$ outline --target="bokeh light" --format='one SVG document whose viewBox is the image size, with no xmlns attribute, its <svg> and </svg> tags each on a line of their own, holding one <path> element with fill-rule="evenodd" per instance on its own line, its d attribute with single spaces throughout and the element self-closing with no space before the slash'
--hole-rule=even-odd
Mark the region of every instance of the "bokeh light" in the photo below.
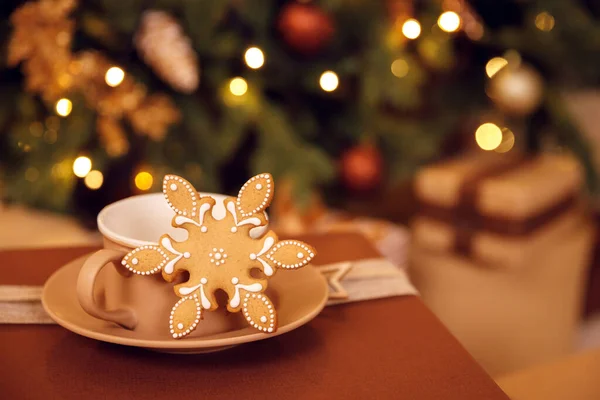
<svg viewBox="0 0 600 400">
<path fill-rule="evenodd" d="M 535 26 L 540 30 L 545 32 L 549 32 L 550 31 L 554 28 L 555 24 L 555 20 L 553 16 L 549 13 L 545 11 L 540 13 L 535 17 Z"/>
<path fill-rule="evenodd" d="M 461 19 L 457 13 L 450 11 L 448 11 L 441 14 L 437 21 L 438 25 L 443 31 L 448 32 L 454 32 L 459 29 L 461 23 Z"/>
<path fill-rule="evenodd" d="M 105 81 L 109 87 L 115 87 L 119 85 L 123 82 L 125 75 L 125 73 L 121 68 L 117 67 L 112 67 L 107 70 L 107 71 L 105 75 Z"/>
<path fill-rule="evenodd" d="M 409 70 L 409 66 L 406 60 L 402 59 L 397 59 L 392 63 L 391 67 L 391 71 L 393 75 L 399 78 L 403 78 L 404 77 L 408 74 Z"/>
<path fill-rule="evenodd" d="M 402 27 L 402 34 L 409 39 L 414 39 L 418 38 L 421 32 L 421 26 L 419 22 L 417 20 L 413 19 L 407 19 L 409 20 L 405 21 Z"/>
<path fill-rule="evenodd" d="M 488 61 L 485 67 L 487 76 L 491 78 L 503 68 L 508 64 L 508 62 L 505 58 L 501 57 L 494 57 Z"/>
<path fill-rule="evenodd" d="M 103 175 L 101 171 L 95 170 L 91 170 L 85 177 L 84 182 L 86 186 L 90 189 L 95 190 L 99 189 L 102 186 L 103 182 Z"/>
<path fill-rule="evenodd" d="M 489 151 L 496 149 L 500 145 L 502 141 L 502 132 L 500 128 L 496 125 L 492 123 L 485 123 L 478 127 L 475 134 L 475 138 L 478 146 L 484 150 Z"/>
<path fill-rule="evenodd" d="M 91 171 L 92 165 L 91 159 L 85 156 L 79 156 L 81 157 L 77 157 L 73 163 L 73 171 L 76 176 L 82 178 L 84 177 Z"/>
<path fill-rule="evenodd" d="M 331 92 L 335 90 L 336 90 L 339 85 L 339 79 L 336 73 L 332 71 L 325 71 L 321 76 L 319 82 L 322 89 L 327 92 Z"/>
<path fill-rule="evenodd" d="M 502 141 L 501 143 L 494 151 L 498 153 L 505 153 L 509 151 L 514 147 L 515 141 L 515 137 L 513 132 L 508 128 L 503 128 L 502 131 Z"/>
<path fill-rule="evenodd" d="M 263 66 L 265 61 L 264 54 L 258 47 L 252 47 L 247 49 L 244 56 L 246 64 L 253 69 L 257 69 Z"/>
<path fill-rule="evenodd" d="M 69 99 L 65 98 L 60 98 L 57 102 L 55 106 L 56 113 L 61 116 L 64 117 L 68 116 L 71 113 L 72 109 L 72 103 Z"/>
<path fill-rule="evenodd" d="M 139 189 L 144 191 L 148 190 L 152 187 L 153 183 L 153 177 L 149 172 L 143 171 L 138 173 L 135 177 L 134 182 L 135 180 L 135 186 Z"/>
<path fill-rule="evenodd" d="M 235 77 L 237 78 L 234 78 L 230 81 L 229 88 L 232 94 L 236 96 L 242 96 L 247 92 L 248 88 L 247 81 L 240 77 Z"/>
</svg>

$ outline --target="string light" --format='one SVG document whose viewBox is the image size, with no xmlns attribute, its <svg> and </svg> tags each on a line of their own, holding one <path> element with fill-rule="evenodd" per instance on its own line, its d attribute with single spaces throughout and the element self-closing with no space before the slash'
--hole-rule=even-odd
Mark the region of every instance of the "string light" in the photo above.
<svg viewBox="0 0 600 400">
<path fill-rule="evenodd" d="M 123 82 L 125 76 L 125 72 L 120 68 L 115 66 L 110 68 L 106 71 L 105 77 L 105 81 L 109 87 L 115 87 L 119 85 Z"/>
<path fill-rule="evenodd" d="M 399 78 L 403 78 L 404 77 L 408 74 L 409 70 L 409 66 L 405 59 L 397 59 L 392 63 L 391 67 L 391 71 L 393 75 Z"/>
<path fill-rule="evenodd" d="M 502 131 L 502 141 L 501 143 L 494 151 L 498 153 L 505 153 L 509 151 L 514 147 L 515 141 L 515 137 L 512 131 L 508 128 L 503 128 Z"/>
<path fill-rule="evenodd" d="M 475 138 L 478 146 L 484 150 L 489 151 L 496 149 L 500 145 L 502 141 L 502 132 L 500 128 L 496 125 L 492 123 L 485 123 L 478 127 L 475 133 Z"/>
<path fill-rule="evenodd" d="M 452 11 L 448 11 L 441 14 L 437 21 L 438 25 L 443 31 L 448 32 L 455 32 L 460 26 L 461 20 L 458 14 Z"/>
<path fill-rule="evenodd" d="M 339 79 L 336 73 L 332 71 L 325 71 L 321 76 L 319 82 L 322 89 L 327 92 L 331 92 L 337 89 L 337 88 L 339 84 Z"/>
<path fill-rule="evenodd" d="M 545 11 L 540 13 L 535 17 L 535 26 L 540 30 L 545 32 L 549 32 L 550 31 L 554 28 L 555 24 L 555 20 L 553 16 L 549 13 Z"/>
<path fill-rule="evenodd" d="M 85 156 L 79 156 L 81 157 L 77 157 L 73 163 L 73 171 L 76 176 L 80 178 L 83 178 L 91 171 L 92 165 L 91 159 Z"/>
<path fill-rule="evenodd" d="M 67 116 L 71 113 L 72 109 L 72 103 L 69 99 L 65 98 L 60 98 L 57 102 L 55 106 L 56 113 L 60 116 L 65 117 Z"/>
<path fill-rule="evenodd" d="M 238 77 L 234 78 L 230 81 L 229 88 L 232 94 L 236 96 L 242 96 L 247 92 L 248 88 L 247 82 L 242 78 L 241 77 Z"/>
<path fill-rule="evenodd" d="M 149 172 L 143 171 L 138 173 L 135 177 L 134 182 L 135 180 L 135 186 L 139 189 L 144 191 L 148 190 L 152 187 L 153 183 L 153 177 Z"/>
<path fill-rule="evenodd" d="M 501 57 L 494 57 L 488 61 L 485 67 L 487 76 L 491 78 L 503 68 L 508 64 L 508 62 L 505 58 Z"/>
<path fill-rule="evenodd" d="M 421 32 L 421 28 L 420 24 L 417 20 L 413 19 L 407 19 L 402 26 L 402 34 L 409 39 L 414 39 L 418 38 Z"/>
<path fill-rule="evenodd" d="M 263 66 L 265 61 L 264 54 L 258 47 L 251 47 L 246 50 L 245 55 L 245 61 L 248 66 L 253 69 L 257 69 Z"/>
<path fill-rule="evenodd" d="M 97 170 L 91 170 L 85 177 L 84 182 L 87 187 L 92 190 L 96 190 L 100 188 L 102 186 L 103 182 L 103 173 Z"/>
</svg>

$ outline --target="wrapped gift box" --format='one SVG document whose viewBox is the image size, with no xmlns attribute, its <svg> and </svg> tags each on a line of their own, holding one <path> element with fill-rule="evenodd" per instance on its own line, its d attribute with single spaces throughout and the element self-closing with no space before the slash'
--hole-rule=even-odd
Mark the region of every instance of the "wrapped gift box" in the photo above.
<svg viewBox="0 0 600 400">
<path fill-rule="evenodd" d="M 569 352 L 573 343 L 575 330 L 580 316 L 582 296 L 593 236 L 593 229 L 581 201 L 582 171 L 577 163 L 568 156 L 548 155 L 531 158 L 517 156 L 478 154 L 432 166 L 423 170 L 416 178 L 416 192 L 421 204 L 420 211 L 412 225 L 413 236 L 410 254 L 410 274 L 424 301 L 483 366 L 492 374 L 499 374 L 551 359 Z"/>
</svg>

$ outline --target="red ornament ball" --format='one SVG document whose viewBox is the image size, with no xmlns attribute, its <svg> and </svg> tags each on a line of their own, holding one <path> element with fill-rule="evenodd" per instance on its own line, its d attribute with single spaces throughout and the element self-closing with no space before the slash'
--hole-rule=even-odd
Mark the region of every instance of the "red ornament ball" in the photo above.
<svg viewBox="0 0 600 400">
<path fill-rule="evenodd" d="M 381 182 L 383 173 L 383 160 L 381 155 L 376 147 L 369 145 L 362 145 L 352 148 L 343 154 L 340 160 L 340 169 L 341 179 L 347 188 L 357 191 L 366 191 L 371 190 L 378 186 Z"/>
<path fill-rule="evenodd" d="M 294 50 L 302 54 L 308 55 L 313 54 L 323 49 L 330 41 L 333 35 L 335 29 L 331 17 L 318 7 L 314 5 L 291 2 L 284 6 L 278 18 L 277 27 L 285 42 Z"/>
</svg>

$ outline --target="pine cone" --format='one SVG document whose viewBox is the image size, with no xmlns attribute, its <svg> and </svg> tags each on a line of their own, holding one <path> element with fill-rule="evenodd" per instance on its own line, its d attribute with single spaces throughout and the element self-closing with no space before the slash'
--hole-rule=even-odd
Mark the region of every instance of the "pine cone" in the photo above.
<svg viewBox="0 0 600 400">
<path fill-rule="evenodd" d="M 197 56 L 192 47 L 190 39 L 186 36 L 176 19 L 164 12 L 152 10 L 145 12 L 142 16 L 139 28 L 135 36 L 135 45 L 141 57 L 154 71 L 160 78 L 176 90 L 185 93 L 192 93 L 199 85 L 199 64 Z"/>
</svg>

